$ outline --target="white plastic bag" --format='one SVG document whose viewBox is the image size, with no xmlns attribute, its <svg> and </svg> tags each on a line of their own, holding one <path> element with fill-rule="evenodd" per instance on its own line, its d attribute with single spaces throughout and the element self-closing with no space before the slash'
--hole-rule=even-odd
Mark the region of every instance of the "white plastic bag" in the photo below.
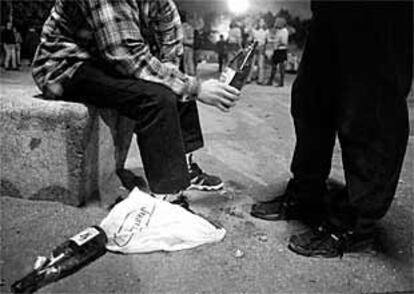
<svg viewBox="0 0 414 294">
<path fill-rule="evenodd" d="M 136 188 L 135 188 L 125 200 L 115 206 L 104 220 L 100 224 L 101 228 L 105 231 L 108 237 L 108 243 L 106 247 L 110 251 L 124 253 L 144 253 L 158 251 L 174 251 L 192 248 L 203 244 L 221 241 L 227 232 L 222 228 L 219 229 L 201 217 L 191 213 L 178 205 L 173 205 L 165 201 L 156 199 Z"/>
</svg>

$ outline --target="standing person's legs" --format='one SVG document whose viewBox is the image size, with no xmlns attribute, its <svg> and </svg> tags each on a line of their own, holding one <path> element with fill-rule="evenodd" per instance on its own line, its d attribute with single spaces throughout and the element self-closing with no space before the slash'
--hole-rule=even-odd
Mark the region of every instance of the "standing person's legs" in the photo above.
<svg viewBox="0 0 414 294">
<path fill-rule="evenodd" d="M 5 44 L 4 46 L 5 52 L 4 67 L 5 69 L 9 69 L 10 68 L 10 64 L 12 55 L 12 51 L 11 46 L 10 44 Z"/>
<path fill-rule="evenodd" d="M 249 74 L 246 81 L 248 83 L 250 83 L 254 78 L 255 71 L 256 67 L 256 63 L 258 59 L 257 58 L 257 54 L 254 54 L 250 70 Z"/>
<path fill-rule="evenodd" d="M 327 208 L 328 216 L 324 224 L 317 229 L 291 237 L 289 247 L 294 252 L 307 256 L 335 257 L 347 252 L 353 252 L 373 247 L 375 238 L 374 223 L 385 215 L 392 201 L 397 185 L 407 144 L 409 126 L 406 99 L 412 80 L 413 51 L 412 14 L 412 2 L 375 2 L 367 6 L 369 14 L 361 7 L 350 6 L 325 16 L 331 20 L 328 25 L 335 34 L 333 50 L 337 61 L 332 65 L 337 69 L 336 85 L 339 90 L 335 98 L 335 116 L 341 148 L 347 188 L 332 195 Z M 360 46 L 356 47 L 348 41 L 352 38 Z M 363 68 L 356 68 L 354 64 L 364 64 Z"/>
<path fill-rule="evenodd" d="M 391 86 L 359 79 L 353 81 L 351 85 L 342 95 L 337 111 L 339 115 L 338 122 L 339 128 L 338 135 L 342 151 L 342 156 L 347 186 L 347 190 L 330 200 L 329 215 L 329 222 L 341 230 L 346 229 L 367 230 L 379 219 L 385 215 L 393 199 L 398 182 L 407 144 L 409 130 L 408 111 L 406 101 L 406 95 L 402 95 Z"/>
<path fill-rule="evenodd" d="M 185 158 L 185 147 L 181 131 L 179 111 L 177 107 L 177 97 L 171 90 L 164 86 L 146 81 L 114 76 L 111 72 L 104 70 L 99 66 L 86 63 L 77 72 L 71 84 L 67 86 L 67 94 L 69 99 L 73 99 L 77 102 L 88 103 L 101 107 L 113 108 L 137 122 L 136 130 L 140 151 L 145 172 L 151 191 L 155 193 L 173 193 L 185 189 L 189 186 L 189 177 L 187 164 Z"/>
<path fill-rule="evenodd" d="M 19 45 L 16 45 L 16 63 L 19 68 L 21 65 L 21 45 L 17 44 Z"/>
<path fill-rule="evenodd" d="M 11 51 L 11 58 L 12 68 L 15 69 L 17 68 L 16 61 L 16 45 L 12 44 L 14 45 L 10 45 Z"/>
<path fill-rule="evenodd" d="M 271 64 L 271 71 L 269 79 L 267 83 L 267 85 L 272 85 L 274 80 L 277 68 L 277 61 L 275 60 L 276 58 L 276 50 L 275 50 L 270 60 Z"/>
<path fill-rule="evenodd" d="M 335 73 L 333 72 L 327 77 L 320 74 L 329 69 L 334 59 L 331 42 L 331 32 L 324 19 L 315 19 L 311 27 L 298 73 L 292 88 L 291 111 L 295 127 L 296 143 L 291 165 L 291 170 L 298 194 L 297 202 L 303 202 L 305 210 L 307 205 L 318 209 L 322 207 L 324 194 L 326 187 L 326 181 L 330 173 L 333 150 L 335 143 L 336 132 L 333 112 L 333 98 L 336 92 L 334 80 Z"/>
<path fill-rule="evenodd" d="M 197 70 L 199 57 L 198 54 L 199 54 L 199 50 L 195 49 L 193 49 L 193 59 L 194 69 L 195 75 L 197 74 Z"/>
<path fill-rule="evenodd" d="M 194 58 L 194 49 L 188 46 L 184 46 L 184 57 L 183 55 L 184 61 L 184 72 L 189 75 L 193 76 L 195 75 Z"/>
<path fill-rule="evenodd" d="M 188 49 L 185 45 L 184 47 L 183 55 L 182 60 L 183 69 L 182 67 L 183 72 L 186 72 L 184 73 L 189 74 L 189 70 L 188 59 L 189 55 L 188 57 Z"/>
<path fill-rule="evenodd" d="M 222 70 L 224 70 L 223 66 L 224 67 L 227 66 L 227 63 L 229 59 L 228 57 L 228 53 L 226 52 L 224 52 L 222 58 L 223 58 L 222 65 Z"/>
<path fill-rule="evenodd" d="M 222 59 L 224 59 L 222 54 L 218 54 L 218 62 L 219 72 L 221 73 L 223 69 L 223 64 L 224 60 Z"/>
<path fill-rule="evenodd" d="M 329 222 L 340 229 L 366 230 L 385 215 L 394 197 L 406 149 L 409 131 L 408 110 L 406 100 L 412 80 L 413 51 L 412 14 L 412 3 L 396 4 L 390 3 L 378 8 L 368 17 L 364 14 L 358 15 L 352 21 L 353 25 L 336 24 L 335 28 L 338 33 L 337 46 L 342 93 L 337 99 L 338 135 L 341 146 L 347 189 L 336 199 L 332 199 Z M 347 40 L 351 36 L 361 45 L 356 48 L 351 46 Z M 364 69 L 356 68 L 351 64 L 364 64 Z M 354 32 L 358 27 L 358 33 Z"/>
<path fill-rule="evenodd" d="M 258 84 L 263 84 L 264 82 L 264 69 L 265 59 L 263 49 L 260 49 L 258 55 Z"/>
<path fill-rule="evenodd" d="M 191 48 L 190 53 L 190 59 L 189 57 L 190 66 L 192 73 L 193 76 L 196 76 L 197 74 L 196 68 L 194 60 L 196 59 L 194 58 L 195 52 L 193 48 Z"/>
<path fill-rule="evenodd" d="M 252 215 L 263 219 L 274 220 L 296 218 L 320 218 L 323 210 L 323 198 L 326 187 L 325 183 L 330 173 L 332 154 L 335 141 L 335 128 L 332 110 L 332 99 L 335 88 L 330 77 L 325 77 L 319 74 L 329 68 L 333 57 L 330 50 L 330 35 L 329 28 L 323 20 L 315 19 L 312 23 L 307 42 L 296 79 L 293 85 L 291 111 L 294 122 L 296 138 L 296 143 L 291 166 L 293 178 L 289 183 L 285 194 L 275 198 L 271 202 L 257 204 L 252 207 Z"/>
<path fill-rule="evenodd" d="M 280 79 L 279 82 L 278 86 L 281 87 L 285 86 L 284 85 L 285 73 L 286 61 L 281 61 L 278 66 L 279 66 Z"/>
</svg>

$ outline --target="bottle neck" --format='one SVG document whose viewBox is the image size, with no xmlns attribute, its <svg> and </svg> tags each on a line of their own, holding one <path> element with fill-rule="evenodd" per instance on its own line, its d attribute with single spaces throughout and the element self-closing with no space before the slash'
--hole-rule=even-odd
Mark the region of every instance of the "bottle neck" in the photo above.
<svg viewBox="0 0 414 294">
<path fill-rule="evenodd" d="M 250 61 L 252 58 L 254 52 L 257 45 L 257 42 L 255 42 L 249 46 L 246 51 L 246 53 L 240 66 L 239 69 L 242 70 L 244 69 L 246 65 L 248 65 Z"/>
</svg>

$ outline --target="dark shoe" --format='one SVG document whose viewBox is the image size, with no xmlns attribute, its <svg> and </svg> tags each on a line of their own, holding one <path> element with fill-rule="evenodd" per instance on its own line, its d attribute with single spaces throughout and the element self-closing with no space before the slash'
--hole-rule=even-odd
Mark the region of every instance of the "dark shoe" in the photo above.
<svg viewBox="0 0 414 294">
<path fill-rule="evenodd" d="M 188 199 L 185 195 L 184 196 L 182 191 L 181 191 L 177 193 L 165 194 L 158 194 L 152 193 L 152 195 L 153 197 L 161 200 L 166 201 L 172 204 L 180 206 L 185 209 L 186 209 L 191 212 L 192 212 L 189 207 L 189 203 Z"/>
<path fill-rule="evenodd" d="M 274 221 L 283 220 L 301 220 L 310 225 L 319 224 L 324 217 L 322 199 L 324 192 L 321 188 L 314 192 L 299 192 L 293 180 L 290 180 L 284 193 L 281 195 L 268 202 L 263 202 L 252 205 L 251 214 L 254 217 L 266 220 Z M 306 197 L 299 195 L 303 195 L 303 193 L 307 193 Z M 306 201 L 302 200 L 306 198 Z"/>
<path fill-rule="evenodd" d="M 372 232 L 360 234 L 361 233 L 356 233 L 350 230 L 344 231 L 340 231 L 336 229 L 329 228 L 326 226 L 320 226 L 315 229 L 308 231 L 304 233 L 292 236 L 289 241 L 288 248 L 297 254 L 309 257 L 319 257 L 326 258 L 341 257 L 346 253 L 352 253 L 373 251 L 375 242 L 375 234 Z"/>
<path fill-rule="evenodd" d="M 120 168 L 116 170 L 116 173 L 122 184 L 128 191 L 132 191 L 135 187 L 137 187 L 142 190 L 148 189 L 147 188 L 147 184 L 144 178 L 140 177 L 136 175 L 131 171 L 126 169 Z"/>
<path fill-rule="evenodd" d="M 194 213 L 190 208 L 189 202 L 187 197 L 183 195 L 182 195 L 176 199 L 170 202 L 171 204 L 178 205 L 187 210 L 193 213 Z"/>
<path fill-rule="evenodd" d="M 291 179 L 288 184 L 286 190 L 282 195 L 278 196 L 271 201 L 258 203 L 252 205 L 251 213 L 250 214 L 254 217 L 266 220 L 274 221 L 281 220 L 285 220 L 294 219 L 295 209 L 297 205 L 294 199 L 293 183 Z"/>
<path fill-rule="evenodd" d="M 252 205 L 251 212 L 251 216 L 265 220 L 273 221 L 282 220 L 287 220 L 292 219 L 291 212 L 294 208 L 294 203 L 290 203 L 289 197 L 286 193 L 280 196 L 279 196 L 268 202 L 257 203 Z"/>
<path fill-rule="evenodd" d="M 220 178 L 216 176 L 210 175 L 202 171 L 200 167 L 195 163 L 191 163 L 190 166 L 189 170 L 190 178 L 191 183 L 189 188 L 187 189 L 194 189 L 204 191 L 215 191 L 219 190 L 223 188 L 224 184 Z"/>
</svg>

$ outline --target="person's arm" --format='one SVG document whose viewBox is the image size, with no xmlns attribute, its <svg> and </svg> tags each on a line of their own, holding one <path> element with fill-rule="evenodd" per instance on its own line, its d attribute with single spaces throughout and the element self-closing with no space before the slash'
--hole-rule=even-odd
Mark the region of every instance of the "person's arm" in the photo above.
<svg viewBox="0 0 414 294">
<path fill-rule="evenodd" d="M 121 0 L 114 1 L 102 0 L 87 0 L 90 15 L 95 38 L 99 52 L 102 58 L 114 66 L 115 69 L 123 75 L 162 84 L 168 87 L 175 93 L 184 100 L 198 93 L 199 83 L 195 78 L 186 75 L 177 69 L 163 63 L 152 54 L 148 45 L 145 41 L 138 25 L 140 16 L 137 5 L 135 6 L 133 1 Z"/>
<path fill-rule="evenodd" d="M 150 12 L 154 21 L 154 25 L 155 37 L 160 46 L 160 60 L 163 62 L 169 62 L 178 65 L 183 53 L 183 29 L 179 14 L 175 4 L 172 0 L 158 0 L 151 3 Z"/>
<path fill-rule="evenodd" d="M 132 1 L 124 0 L 86 0 L 89 5 L 90 16 L 98 49 L 101 57 L 109 63 L 113 65 L 118 72 L 127 76 L 162 84 L 168 87 L 175 93 L 176 93 L 181 101 L 186 101 L 190 99 L 197 99 L 206 104 L 214 106 L 224 111 L 235 105 L 235 102 L 240 94 L 238 90 L 213 79 L 200 83 L 195 77 L 191 77 L 181 72 L 176 68 L 162 62 L 151 54 L 150 50 L 142 35 L 138 25 L 139 21 L 139 9 Z"/>
</svg>

